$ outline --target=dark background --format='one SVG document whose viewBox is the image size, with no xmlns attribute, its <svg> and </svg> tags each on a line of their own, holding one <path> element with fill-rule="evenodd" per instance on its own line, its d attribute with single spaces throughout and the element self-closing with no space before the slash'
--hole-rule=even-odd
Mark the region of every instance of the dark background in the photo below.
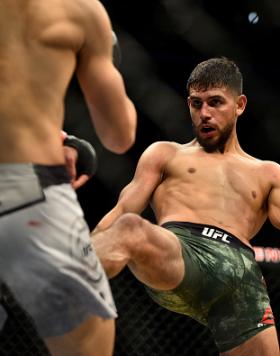
<svg viewBox="0 0 280 356">
<path fill-rule="evenodd" d="M 118 37 L 122 55 L 120 70 L 124 77 L 128 94 L 136 105 L 138 116 L 137 143 L 125 154 L 120 156 L 112 153 L 102 147 L 96 135 L 76 80 L 72 81 L 66 99 L 66 113 L 65 130 L 91 142 L 97 151 L 99 162 L 98 172 L 85 186 L 78 190 L 78 195 L 90 228 L 94 227 L 101 217 L 114 206 L 120 191 L 132 178 L 136 164 L 140 155 L 148 145 L 159 140 L 168 140 L 183 143 L 192 139 L 192 133 L 186 101 L 185 85 L 190 72 L 197 63 L 210 57 L 224 55 L 236 61 L 244 75 L 244 92 L 248 98 L 247 110 L 241 117 L 238 124 L 238 133 L 241 146 L 248 153 L 259 158 L 280 162 L 279 134 L 280 128 L 280 111 L 278 103 L 280 99 L 279 81 L 280 77 L 278 46 L 280 36 L 280 2 L 276 0 L 244 0 L 240 1 L 194 0 L 103 0 L 102 2 L 110 16 L 113 28 Z M 265 246 L 280 246 L 279 232 L 267 222 L 252 243 Z M 148 208 L 143 215 L 153 221 L 153 214 Z M 257 13 L 252 16 L 254 20 L 249 20 L 249 13 Z"/>
<path fill-rule="evenodd" d="M 65 131 L 87 140 L 95 147 L 99 161 L 98 173 L 84 186 L 77 191 L 87 221 L 91 229 L 115 205 L 120 191 L 132 178 L 140 154 L 152 143 L 159 140 L 167 140 L 185 143 L 192 139 L 190 119 L 186 103 L 186 81 L 191 71 L 197 63 L 214 56 L 226 56 L 236 61 L 244 75 L 244 92 L 248 98 L 248 105 L 238 124 L 238 133 L 241 147 L 250 154 L 261 159 L 272 160 L 280 163 L 280 143 L 278 138 L 280 129 L 280 90 L 279 85 L 280 73 L 278 47 L 280 36 L 280 0 L 219 0 L 102 0 L 112 20 L 113 28 L 118 37 L 122 55 L 120 70 L 124 77 L 127 91 L 136 106 L 138 114 L 137 138 L 133 147 L 124 155 L 116 155 L 105 149 L 97 138 L 76 79 L 71 82 L 66 98 Z M 217 356 L 218 352 L 209 330 L 184 315 L 173 313 L 160 307 L 149 298 L 142 285 L 127 268 L 110 281 L 119 316 L 116 323 L 116 342 L 114 356 L 170 356 L 174 355 Z M 48 355 L 32 323 L 10 293 L 1 285 L 2 303 L 8 313 L 9 317 L 0 336 L 0 356 L 44 356 Z M 279 263 L 262 265 L 280 340 L 280 308 Z M 280 247 L 280 233 L 267 222 L 253 241 L 255 245 Z M 154 221 L 152 210 L 146 209 L 144 216 Z M 256 13 L 250 23 L 248 17 L 250 13 Z"/>
</svg>

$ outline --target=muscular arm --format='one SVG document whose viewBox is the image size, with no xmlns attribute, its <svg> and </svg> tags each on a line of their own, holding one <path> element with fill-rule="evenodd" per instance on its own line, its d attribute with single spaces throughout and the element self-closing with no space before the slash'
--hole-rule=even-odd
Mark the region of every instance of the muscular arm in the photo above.
<svg viewBox="0 0 280 356">
<path fill-rule="evenodd" d="M 92 1 L 92 5 L 88 14 L 84 22 L 85 32 L 85 39 L 84 44 L 80 50 L 77 69 L 77 76 L 86 100 L 96 132 L 102 143 L 106 148 L 116 153 L 122 153 L 129 149 L 135 140 L 136 122 L 136 111 L 133 104 L 126 94 L 123 78 L 112 62 L 112 30 L 109 18 L 105 10 L 99 1 Z"/>
<path fill-rule="evenodd" d="M 268 215 L 269 219 L 274 226 L 279 229 L 280 229 L 280 166 L 275 163 L 271 165 L 270 170 L 270 174 L 272 178 L 272 186 L 268 199 Z"/>
<path fill-rule="evenodd" d="M 102 230 L 108 227 L 119 217 L 123 214 L 128 212 L 140 214 L 147 206 L 154 191 L 161 182 L 165 166 L 168 156 L 169 149 L 166 150 L 165 143 L 155 143 L 148 147 L 141 157 L 138 163 L 133 180 L 121 191 L 118 201 L 115 207 L 100 221 L 95 230 Z"/>
</svg>

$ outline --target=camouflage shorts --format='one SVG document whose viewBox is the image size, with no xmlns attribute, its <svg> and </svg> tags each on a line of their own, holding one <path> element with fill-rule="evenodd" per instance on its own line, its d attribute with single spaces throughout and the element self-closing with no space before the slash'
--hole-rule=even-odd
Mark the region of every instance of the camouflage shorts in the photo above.
<svg viewBox="0 0 280 356">
<path fill-rule="evenodd" d="M 255 260 L 253 250 L 229 233 L 221 229 L 212 226 L 181 222 L 168 222 L 162 226 L 175 233 L 181 243 L 183 256 L 185 263 L 185 276 L 180 285 L 172 291 L 160 291 L 149 288 L 146 289 L 152 299 L 160 305 L 175 312 L 187 315 L 196 320 L 210 329 L 221 352 L 229 350 L 241 344 L 264 329 L 274 325 L 274 319 L 270 306 L 270 302 L 263 276 L 259 267 Z"/>
</svg>

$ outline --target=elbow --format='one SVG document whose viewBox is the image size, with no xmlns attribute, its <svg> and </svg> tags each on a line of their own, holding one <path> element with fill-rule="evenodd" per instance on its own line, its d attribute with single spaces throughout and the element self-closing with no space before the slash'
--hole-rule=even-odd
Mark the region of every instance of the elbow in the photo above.
<svg viewBox="0 0 280 356">
<path fill-rule="evenodd" d="M 127 133 L 125 137 L 122 137 L 124 138 L 120 140 L 116 139 L 115 142 L 112 143 L 111 147 L 111 151 L 112 151 L 117 154 L 123 154 L 125 153 L 134 145 L 136 136 L 135 131 L 130 131 L 132 132 Z"/>
<path fill-rule="evenodd" d="M 128 151 L 132 147 L 135 142 L 136 138 L 137 122 L 137 116 L 136 109 L 132 103 L 128 98 L 127 105 L 120 110 L 111 110 L 107 112 L 97 115 L 97 113 L 92 113 L 93 122 L 98 136 L 101 142 L 106 149 L 117 154 L 122 154 Z"/>
<path fill-rule="evenodd" d="M 106 135 L 99 135 L 100 140 L 103 146 L 108 150 L 114 153 L 118 154 L 122 154 L 126 152 L 132 147 L 135 142 L 136 133 L 135 130 L 129 130 L 131 131 L 126 130 L 125 132 L 121 134 L 116 132 L 107 133 Z"/>
<path fill-rule="evenodd" d="M 134 144 L 136 139 L 137 119 L 137 115 L 135 107 L 131 100 L 127 98 L 127 118 L 125 127 L 125 131 L 122 136 L 122 139 L 119 140 L 117 145 L 116 146 L 116 150 L 113 152 L 120 154 L 127 152 L 133 145 Z"/>
<path fill-rule="evenodd" d="M 117 154 L 122 154 L 126 152 L 134 145 L 136 138 L 136 117 L 135 119 L 130 121 L 131 122 L 126 125 L 125 129 L 120 132 L 115 131 L 108 135 L 106 140 L 103 141 L 104 146 L 109 150 Z"/>
<path fill-rule="evenodd" d="M 275 228 L 280 230 L 280 216 L 279 212 L 273 211 L 271 208 L 268 212 L 268 218 L 270 222 Z"/>
<path fill-rule="evenodd" d="M 133 145 L 135 141 L 135 135 L 133 136 L 123 138 L 125 139 L 119 140 L 117 137 L 114 141 L 114 139 L 109 142 L 103 142 L 104 146 L 110 151 L 117 154 L 123 154 L 127 152 Z"/>
</svg>

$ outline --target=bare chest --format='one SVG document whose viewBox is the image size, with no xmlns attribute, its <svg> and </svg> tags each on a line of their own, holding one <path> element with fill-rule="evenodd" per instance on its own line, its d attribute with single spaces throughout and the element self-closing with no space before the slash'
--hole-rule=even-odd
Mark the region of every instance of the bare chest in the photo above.
<svg viewBox="0 0 280 356">
<path fill-rule="evenodd" d="M 230 159 L 216 159 L 216 157 L 183 157 L 176 158 L 167 168 L 166 177 L 166 186 L 175 187 L 185 194 L 201 195 L 216 200 L 216 201 L 230 199 L 235 201 L 239 200 L 250 205 L 258 207 L 262 205 L 266 194 L 266 187 L 260 176 L 259 168 L 257 164 L 246 160 L 229 158 Z"/>
</svg>

